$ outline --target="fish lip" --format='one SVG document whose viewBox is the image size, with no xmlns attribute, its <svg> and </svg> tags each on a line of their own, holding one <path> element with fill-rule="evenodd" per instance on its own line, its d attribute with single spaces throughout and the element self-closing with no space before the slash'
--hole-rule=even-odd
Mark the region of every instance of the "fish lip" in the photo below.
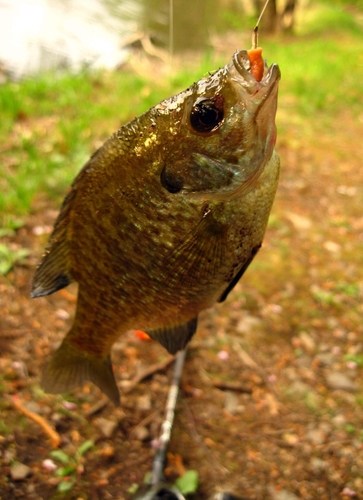
<svg viewBox="0 0 363 500">
<path fill-rule="evenodd" d="M 236 52 L 233 56 L 233 64 L 238 73 L 243 79 L 244 81 L 243 85 L 249 93 L 253 94 L 263 87 L 270 88 L 272 87 L 280 80 L 281 74 L 279 67 L 275 62 L 269 67 L 265 66 L 265 70 L 264 75 L 261 81 L 257 82 L 254 77 L 250 72 L 250 62 L 248 56 L 248 52 L 245 50 L 241 50 Z"/>
</svg>

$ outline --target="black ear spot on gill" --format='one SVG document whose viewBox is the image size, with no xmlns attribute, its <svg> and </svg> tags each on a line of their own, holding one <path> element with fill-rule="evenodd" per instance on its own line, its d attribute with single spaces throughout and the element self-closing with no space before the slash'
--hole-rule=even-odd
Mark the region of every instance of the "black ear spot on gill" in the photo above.
<svg viewBox="0 0 363 500">
<path fill-rule="evenodd" d="M 190 114 L 190 122 L 194 130 L 202 134 L 212 132 L 218 129 L 222 123 L 224 118 L 224 99 L 222 95 L 218 95 L 213 98 L 200 98 L 195 101 Z"/>
<path fill-rule="evenodd" d="M 166 171 L 166 167 L 165 165 L 161 173 L 160 178 L 162 186 L 170 193 L 173 194 L 180 192 L 183 187 L 183 179 L 172 174 Z"/>
</svg>

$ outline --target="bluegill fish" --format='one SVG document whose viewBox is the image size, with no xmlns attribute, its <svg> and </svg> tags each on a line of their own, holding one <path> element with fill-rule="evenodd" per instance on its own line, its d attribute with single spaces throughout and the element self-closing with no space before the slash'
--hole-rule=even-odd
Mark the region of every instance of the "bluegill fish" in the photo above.
<svg viewBox="0 0 363 500">
<path fill-rule="evenodd" d="M 42 386 L 49 393 L 67 392 L 87 380 L 94 382 L 116 405 L 120 401 L 110 359 L 111 346 L 122 333 L 134 328 L 145 331 L 172 353 L 184 348 L 196 331 L 199 312 L 225 299 L 245 271 L 261 245 L 278 182 L 279 160 L 274 148 L 276 137 L 275 119 L 280 72 L 276 63 L 269 67 L 263 62 L 263 74 L 255 80 L 247 51 L 242 50 L 235 53 L 229 64 L 180 93 L 160 103 L 118 130 L 94 153 L 76 178 L 64 201 L 44 256 L 35 274 L 31 297 L 48 295 L 75 281 L 79 284 L 77 309 L 73 325 L 44 372 Z"/>
</svg>

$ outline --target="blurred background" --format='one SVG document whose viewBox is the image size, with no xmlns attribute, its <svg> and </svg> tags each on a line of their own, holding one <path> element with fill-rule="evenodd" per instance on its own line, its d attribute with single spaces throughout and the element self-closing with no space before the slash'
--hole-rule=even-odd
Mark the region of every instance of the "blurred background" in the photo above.
<svg viewBox="0 0 363 500">
<path fill-rule="evenodd" d="M 13 78 L 19 78 L 51 69 L 66 68 L 77 70 L 87 66 L 113 68 L 119 66 L 127 57 L 127 46 L 137 42 L 145 43 L 146 39 L 156 46 L 165 50 L 180 52 L 187 50 L 203 51 L 212 47 L 211 36 L 232 30 L 250 29 L 256 16 L 262 9 L 263 3 L 259 0 L 200 0 L 196 2 L 192 0 L 125 0 L 77 0 L 25 0 L 9 1 L 4 0 L 0 5 L 0 59 L 8 75 Z M 293 30 L 296 2 L 292 0 L 276 5 L 276 0 L 269 2 L 262 28 L 265 32 L 273 33 L 280 30 Z M 306 5 L 306 0 L 299 2 Z"/>
<path fill-rule="evenodd" d="M 203 51 L 213 48 L 213 36 L 222 34 L 232 30 L 250 30 L 264 4 L 262 0 L 151 0 L 15 0 L 3 0 L 0 5 L 0 58 L 5 74 L 15 79 L 52 69 L 67 68 L 78 70 L 84 67 L 116 68 L 127 59 L 127 47 L 138 42 L 145 45 L 151 42 L 156 48 L 179 53 L 186 50 Z M 306 0 L 270 0 L 261 27 L 262 32 L 272 34 L 283 32 L 297 33 L 312 9 L 312 3 L 317 10 L 319 3 Z M 349 9 L 358 16 L 362 0 L 337 0 L 327 3 L 339 18 L 338 10 Z M 344 22 L 343 15 L 340 21 Z"/>
<path fill-rule="evenodd" d="M 277 150 L 281 158 L 281 178 L 263 247 L 240 283 L 226 302 L 201 315 L 198 333 L 191 343 L 166 474 L 171 482 L 194 469 L 200 482 L 189 486 L 195 499 L 204 500 L 219 488 L 256 500 L 363 499 L 363 272 L 363 180 L 362 157 L 363 113 L 363 0 L 272 0 L 260 26 L 260 43 L 268 63 L 278 62 L 282 73 L 279 96 Z M 117 410 L 104 401 L 95 387 L 86 385 L 63 397 L 45 395 L 39 387 L 40 373 L 47 359 L 68 330 L 74 313 L 77 289 L 74 285 L 49 297 L 30 301 L 29 294 L 31 279 L 70 183 L 95 149 L 122 124 L 228 62 L 236 49 L 250 48 L 252 31 L 263 2 L 228 0 L 136 0 L 132 1 L 100 0 L 0 0 L 0 440 L 0 497 L 4 500 L 16 498 L 39 499 L 64 498 L 77 499 L 130 498 L 151 467 L 153 439 L 158 435 L 170 375 L 166 367 L 126 394 L 124 388 L 141 369 L 165 360 L 166 352 L 158 345 L 138 339 L 132 332 L 123 336 L 113 349 L 113 359 L 122 394 L 122 406 Z M 28 411 L 44 418 L 61 436 L 61 454 L 52 456 L 50 443 L 42 428 L 12 404 L 15 396 Z"/>
</svg>

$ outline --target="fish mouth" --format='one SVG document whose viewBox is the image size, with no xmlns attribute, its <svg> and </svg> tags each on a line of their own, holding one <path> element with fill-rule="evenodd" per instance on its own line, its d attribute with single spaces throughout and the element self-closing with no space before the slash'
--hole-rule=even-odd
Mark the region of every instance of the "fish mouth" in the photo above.
<svg viewBox="0 0 363 500">
<path fill-rule="evenodd" d="M 265 62 L 264 64 L 264 71 L 262 79 L 258 82 L 251 73 L 251 66 L 247 50 L 240 50 L 235 53 L 233 57 L 233 64 L 238 73 L 243 79 L 242 84 L 247 91 L 252 95 L 264 88 L 267 90 L 267 94 L 273 89 L 280 79 L 281 75 L 280 69 L 276 63 L 272 64 L 269 68 Z"/>
</svg>

